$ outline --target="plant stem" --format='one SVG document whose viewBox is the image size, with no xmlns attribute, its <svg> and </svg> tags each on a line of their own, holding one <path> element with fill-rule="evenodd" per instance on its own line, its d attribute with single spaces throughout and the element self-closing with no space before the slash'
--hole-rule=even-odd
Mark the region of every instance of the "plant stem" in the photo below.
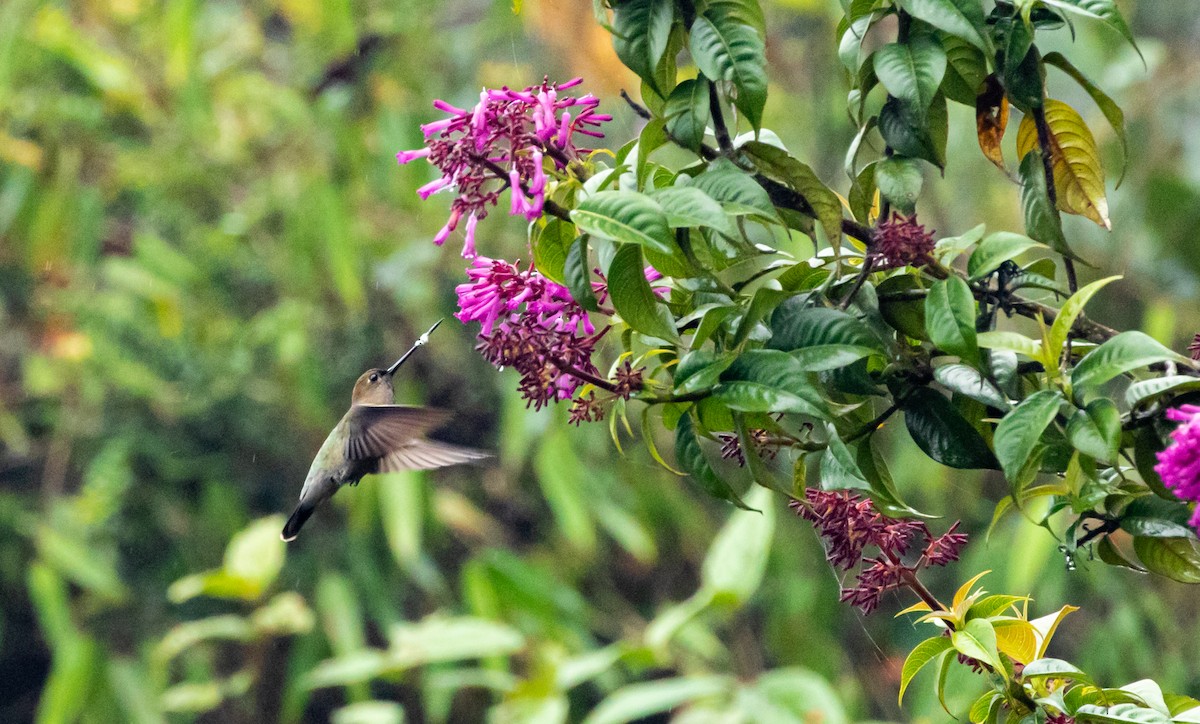
<svg viewBox="0 0 1200 724">
<path fill-rule="evenodd" d="M 709 100 L 709 108 L 713 123 L 715 136 L 722 154 L 728 156 L 732 155 L 734 148 L 724 120 L 719 94 L 715 82 L 708 80 Z"/>
</svg>

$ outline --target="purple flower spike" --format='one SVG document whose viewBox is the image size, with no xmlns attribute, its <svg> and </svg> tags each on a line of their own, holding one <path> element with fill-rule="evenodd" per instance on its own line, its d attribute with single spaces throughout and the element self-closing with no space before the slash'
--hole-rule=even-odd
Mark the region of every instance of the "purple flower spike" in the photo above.
<svg viewBox="0 0 1200 724">
<path fill-rule="evenodd" d="M 1171 434 L 1171 443 L 1162 451 L 1157 454 L 1158 463 L 1154 468 L 1167 488 L 1182 500 L 1200 504 L 1200 407 L 1186 404 L 1166 411 L 1167 419 L 1182 423 Z M 1196 505 L 1189 524 L 1200 533 L 1200 505 Z"/>
<path fill-rule="evenodd" d="M 597 128 L 612 116 L 594 113 L 600 101 L 590 94 L 578 97 L 561 95 L 559 91 L 578 85 L 583 81 L 577 78 L 557 86 L 547 80 L 521 91 L 482 89 L 477 104 L 466 110 L 440 100 L 434 102 L 434 107 L 450 116 L 421 126 L 427 148 L 397 153 L 400 164 L 424 157 L 442 173 L 439 178 L 418 190 L 422 199 L 450 187 L 457 193 L 450 206 L 455 219 L 467 216 L 470 237 L 464 245 L 463 256 L 474 258 L 474 223 L 484 218 L 507 188 L 512 195 L 509 213 L 534 221 L 543 214 L 549 183 L 542 161 L 547 149 L 552 149 L 553 171 L 563 171 L 567 164 L 591 151 L 575 147 L 573 136 L 603 137 Z M 457 220 L 442 229 L 447 235 L 457 227 Z M 439 244 L 447 238 L 439 232 Z"/>
</svg>

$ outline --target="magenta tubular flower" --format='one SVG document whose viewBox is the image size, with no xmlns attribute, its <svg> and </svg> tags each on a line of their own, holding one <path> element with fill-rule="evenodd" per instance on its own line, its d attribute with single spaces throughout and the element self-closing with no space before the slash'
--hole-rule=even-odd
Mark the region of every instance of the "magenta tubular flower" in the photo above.
<svg viewBox="0 0 1200 724">
<path fill-rule="evenodd" d="M 583 376 L 600 376 L 592 360 L 593 349 L 605 331 L 597 334 L 585 310 L 572 299 L 567 288 L 551 281 L 533 269 L 522 270 L 509 262 L 476 256 L 467 272 L 470 281 L 456 288 L 460 310 L 455 316 L 462 322 L 478 321 L 481 325 L 478 348 L 485 358 L 498 367 L 513 367 L 521 374 L 520 391 L 537 410 L 552 401 L 571 399 L 584 382 Z M 592 410 L 580 419 L 599 419 Z"/>
<path fill-rule="evenodd" d="M 417 190 L 422 199 L 452 187 L 456 195 L 451 204 L 451 218 L 434 240 L 440 244 L 457 228 L 458 220 L 466 215 L 468 222 L 463 257 L 474 258 L 476 254 L 474 239 L 475 224 L 486 216 L 507 187 L 512 195 L 509 213 L 533 221 L 543 214 L 548 186 L 544 157 L 550 158 L 557 172 L 590 151 L 576 146 L 573 136 L 603 137 L 597 128 L 612 117 L 595 111 L 600 101 L 590 94 L 576 97 L 559 93 L 583 82 L 578 78 L 556 86 L 547 80 L 518 92 L 507 88 L 481 91 L 477 105 L 465 110 L 437 99 L 433 106 L 450 117 L 422 125 L 427 147 L 396 154 L 401 165 L 423 157 L 442 172 L 439 178 Z"/>
<path fill-rule="evenodd" d="M 1200 504 L 1200 405 L 1183 405 L 1166 411 L 1166 418 L 1182 423 L 1171 434 L 1171 443 L 1162 451 L 1157 454 L 1158 463 L 1155 467 L 1165 486 L 1181 500 Z M 1200 533 L 1200 505 L 1196 505 L 1190 520 L 1190 525 Z"/>
</svg>

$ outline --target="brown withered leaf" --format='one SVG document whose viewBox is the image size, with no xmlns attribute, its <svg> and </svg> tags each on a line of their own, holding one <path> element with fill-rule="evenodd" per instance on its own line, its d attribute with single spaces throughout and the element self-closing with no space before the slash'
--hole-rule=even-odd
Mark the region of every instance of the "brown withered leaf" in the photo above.
<svg viewBox="0 0 1200 724">
<path fill-rule="evenodd" d="M 976 97 L 976 116 L 978 141 L 983 154 L 1002 171 L 1008 174 L 1003 157 L 1001 145 L 1009 117 L 1009 104 L 998 78 L 994 74 L 987 77 L 984 90 Z"/>
</svg>

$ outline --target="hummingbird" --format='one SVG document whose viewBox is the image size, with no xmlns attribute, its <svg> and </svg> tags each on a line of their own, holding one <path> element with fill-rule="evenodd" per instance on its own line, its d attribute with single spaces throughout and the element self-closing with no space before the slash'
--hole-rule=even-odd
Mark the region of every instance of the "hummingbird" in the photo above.
<svg viewBox="0 0 1200 724">
<path fill-rule="evenodd" d="M 315 457 L 302 488 L 298 505 L 284 526 L 280 537 L 285 541 L 294 541 L 300 529 L 316 508 L 346 484 L 356 485 L 366 474 L 429 469 L 481 460 L 490 457 L 490 453 L 427 439 L 424 434 L 444 424 L 450 415 L 446 411 L 429 408 L 394 404 L 393 377 L 401 365 L 420 347 L 427 343 L 429 336 L 440 324 L 440 319 L 402 356 L 387 369 L 369 369 L 358 378 L 353 389 L 351 406 L 327 437 Z"/>
</svg>

